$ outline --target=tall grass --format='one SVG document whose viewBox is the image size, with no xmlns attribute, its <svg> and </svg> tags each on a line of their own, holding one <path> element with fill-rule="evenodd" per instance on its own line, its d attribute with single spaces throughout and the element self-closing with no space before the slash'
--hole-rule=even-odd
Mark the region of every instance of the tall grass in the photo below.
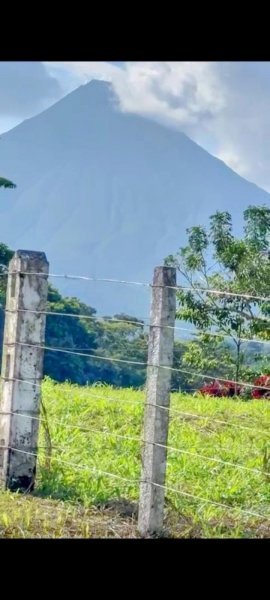
<svg viewBox="0 0 270 600">
<path fill-rule="evenodd" d="M 269 461 L 270 439 L 270 403 L 264 400 L 245 402 L 241 400 L 197 397 L 174 393 L 171 402 L 172 409 L 168 445 L 192 454 L 181 453 L 176 450 L 168 450 L 167 486 L 178 489 L 180 493 L 168 490 L 166 496 L 166 526 L 171 535 L 190 535 L 192 531 L 207 537 L 267 535 L 270 515 L 270 470 Z M 55 384 L 47 379 L 43 383 L 42 394 L 46 417 L 44 413 L 40 435 L 40 453 L 36 494 L 62 500 L 81 503 L 85 507 L 102 504 L 115 499 L 124 498 L 134 502 L 138 501 L 142 446 L 139 440 L 125 439 L 120 436 L 141 438 L 142 429 L 144 393 L 130 389 L 114 389 L 107 386 L 84 387 L 68 384 Z M 255 472 L 217 462 L 213 458 L 258 470 Z M 245 510 L 259 513 L 266 518 L 253 517 L 245 514 Z M 227 509 L 216 506 L 210 502 L 226 504 Z M 174 410 L 185 414 L 175 415 Z"/>
</svg>

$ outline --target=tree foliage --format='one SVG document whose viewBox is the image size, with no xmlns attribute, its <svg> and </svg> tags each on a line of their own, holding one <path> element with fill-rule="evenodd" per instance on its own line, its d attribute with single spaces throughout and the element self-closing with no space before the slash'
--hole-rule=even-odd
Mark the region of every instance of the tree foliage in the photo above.
<svg viewBox="0 0 270 600">
<path fill-rule="evenodd" d="M 237 382 L 243 373 L 247 375 L 246 360 L 246 339 L 251 339 L 255 336 L 263 340 L 270 340 L 270 303 L 259 297 L 269 297 L 270 285 L 270 209 L 265 206 L 249 206 L 244 213 L 244 229 L 242 239 L 233 235 L 232 216 L 227 212 L 217 212 L 210 217 L 208 228 L 196 225 L 187 230 L 187 245 L 179 249 L 177 253 L 166 258 L 165 264 L 176 267 L 180 275 L 180 290 L 177 294 L 178 303 L 177 318 L 192 324 L 197 328 L 199 335 L 192 343 L 182 361 L 205 373 L 213 372 L 233 377 Z M 263 353 L 258 359 L 263 359 Z"/>
</svg>

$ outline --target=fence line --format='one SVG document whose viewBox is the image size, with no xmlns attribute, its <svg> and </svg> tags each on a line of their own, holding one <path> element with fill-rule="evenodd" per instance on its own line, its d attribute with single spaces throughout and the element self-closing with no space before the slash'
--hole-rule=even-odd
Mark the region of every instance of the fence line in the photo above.
<svg viewBox="0 0 270 600">
<path fill-rule="evenodd" d="M 233 423 L 230 421 L 221 420 L 211 416 L 207 415 L 200 415 L 192 413 L 180 411 L 178 411 L 174 409 L 170 409 L 170 412 L 175 415 L 180 417 L 181 416 L 186 416 L 191 417 L 195 419 L 204 419 L 214 423 L 222 424 L 240 429 L 241 429 L 253 432 L 259 433 L 268 437 L 270 436 L 270 432 L 265 430 L 261 430 L 255 427 L 250 427 L 238 424 L 239 423 Z"/>
<path fill-rule="evenodd" d="M 59 278 L 75 280 L 88 281 L 93 282 L 112 283 L 132 285 L 146 287 L 151 288 L 151 283 L 132 281 L 122 280 L 110 278 L 100 278 L 89 276 L 85 276 L 66 274 L 58 274 L 50 273 L 49 278 Z M 31 275 L 43 277 L 45 276 L 39 272 L 21 271 L 21 275 Z M 3 276 L 14 275 L 14 271 L 8 271 L 1 274 Z"/>
<path fill-rule="evenodd" d="M 116 397 L 105 396 L 107 397 L 101 396 L 103 395 L 93 394 L 94 393 L 88 391 L 88 386 L 84 386 L 84 389 L 87 390 L 87 395 L 93 398 L 113 401 L 117 402 L 121 402 L 129 404 L 137 404 L 143 406 L 145 402 L 138 400 L 136 400 L 124 399 L 118 396 Z M 36 387 L 40 389 L 42 385 L 33 381 L 28 381 L 23 379 L 17 378 L 7 379 L 9 378 L 2 378 L 8 381 L 12 381 L 17 382 L 24 383 L 24 384 Z M 73 396 L 74 392 L 68 392 L 68 396 Z M 96 386 L 97 388 L 100 386 Z M 76 385 L 78 384 L 73 384 Z M 1 410 L 0 413 L 1 415 Z"/>
<path fill-rule="evenodd" d="M 23 312 L 24 313 L 28 312 L 34 314 L 40 314 L 52 316 L 71 317 L 78 319 L 82 319 L 100 322 L 109 323 L 119 323 L 130 324 L 135 325 L 139 327 L 144 326 L 148 326 L 142 321 L 136 320 L 119 319 L 114 317 L 108 318 L 82 314 L 50 311 L 44 311 L 25 309 L 19 309 L 18 312 Z M 15 309 L 13 310 L 4 310 L 5 313 L 13 313 L 17 312 Z"/>
<path fill-rule="evenodd" d="M 226 334 L 208 331 L 197 331 L 182 327 L 176 326 L 152 324 L 144 322 L 149 319 L 146 317 L 137 320 L 119 319 L 114 317 L 108 318 L 79 314 L 51 311 L 44 311 L 25 309 L 14 310 L 6 309 L 2 312 L 9 314 L 18 312 L 44 315 L 49 316 L 58 316 L 70 318 L 90 320 L 95 322 L 108 323 L 119 323 L 135 325 L 138 327 L 152 327 L 160 329 L 173 329 L 176 331 L 184 331 L 196 336 L 205 335 L 230 339 L 233 337 Z M 248 338 L 240 337 L 239 339 L 241 342 L 266 344 L 270 344 L 270 340 L 264 340 L 256 338 Z"/>
<path fill-rule="evenodd" d="M 194 499 L 201 502 L 202 501 L 215 506 L 231 511 L 237 511 L 244 515 L 246 515 L 266 520 L 270 520 L 270 515 L 264 515 L 251 510 L 229 505 L 188 493 L 173 487 L 165 485 L 163 486 L 152 481 L 149 483 L 155 487 L 162 488 L 167 491 L 171 491 L 182 496 Z M 128 483 L 139 484 L 144 481 L 141 479 L 131 479 L 105 471 L 96 468 L 88 465 L 81 465 L 81 464 L 68 461 L 56 457 L 52 457 L 52 460 L 56 460 L 58 462 L 78 469 L 96 473 L 102 475 L 121 480 Z M 0 449 L 5 449 L 39 458 L 37 453 L 26 451 L 9 446 L 7 447 L 0 445 Z"/>
<path fill-rule="evenodd" d="M 139 532 L 151 533 L 160 531 L 163 524 L 164 494 L 169 491 L 194 500 L 207 503 L 228 510 L 239 510 L 243 514 L 269 520 L 270 516 L 217 502 L 166 485 L 167 450 L 201 461 L 207 461 L 269 478 L 269 471 L 178 447 L 170 446 L 167 442 L 169 419 L 173 414 L 182 418 L 186 416 L 227 425 L 269 436 L 269 432 L 201 415 L 196 415 L 175 410 L 170 407 L 170 385 L 172 373 L 180 373 L 207 380 L 213 380 L 214 376 L 182 368 L 173 367 L 173 334 L 176 329 L 184 331 L 184 327 L 175 327 L 175 303 L 177 291 L 216 295 L 222 300 L 226 298 L 240 298 L 250 301 L 270 302 L 270 297 L 199 287 L 176 286 L 176 268 L 166 267 L 156 267 L 153 283 L 63 274 L 51 274 L 50 277 L 93 282 L 100 282 L 148 287 L 152 293 L 152 303 L 150 323 L 138 320 L 116 318 L 104 319 L 95 316 L 46 310 L 48 264 L 44 253 L 17 251 L 7 272 L 0 275 L 9 276 L 6 313 L 9 317 L 6 324 L 4 343 L 4 366 L 1 374 L 4 383 L 3 406 L 7 409 L 1 411 L 1 467 L 6 485 L 25 486 L 25 478 L 30 484 L 35 477 L 35 466 L 38 453 L 28 451 L 38 447 L 38 423 L 47 423 L 47 417 L 42 418 L 39 414 L 42 369 L 34 367 L 43 361 L 44 350 L 92 359 L 147 368 L 147 398 L 144 404 L 145 416 L 144 435 L 140 437 L 85 426 L 81 423 L 69 424 L 55 418 L 52 423 L 66 430 L 78 430 L 85 434 L 91 433 L 143 444 L 144 449 L 142 477 L 138 480 L 126 478 L 94 467 L 63 460 L 55 455 L 51 458 L 61 464 L 85 470 L 134 484 L 140 484 Z M 43 330 L 46 315 L 96 321 L 131 324 L 141 328 L 150 327 L 148 351 L 148 360 L 144 361 L 94 354 L 92 348 L 72 348 L 49 346 L 44 343 Z M 270 391 L 270 386 L 259 385 L 217 377 L 219 381 L 249 388 Z M 33 389 L 28 394 L 22 386 L 14 386 L 16 381 L 31 385 Z M 241 338 L 241 341 L 265 344 L 268 340 Z M 227 337 L 215 332 L 195 332 L 195 335 L 209 335 Z M 29 381 L 15 377 L 16 373 L 27 374 Z M 26 457 L 23 462 L 13 458 L 19 453 Z M 49 445 L 52 450 L 63 452 L 65 448 Z M 110 400 L 102 395 L 88 394 L 105 401 Z M 267 317 L 259 317 L 264 324 L 270 322 Z M 24 351 L 25 347 L 35 349 L 33 353 Z M 23 425 L 21 419 L 30 420 L 30 424 Z M 35 315 L 41 316 L 40 320 L 34 319 Z M 26 412 L 20 409 L 25 404 Z M 192 336 L 194 331 L 187 330 Z M 46 279 L 43 286 L 41 279 Z M 127 400 L 132 404 L 136 402 Z"/>
<path fill-rule="evenodd" d="M 64 429 L 72 429 L 79 430 L 83 433 L 94 433 L 110 437 L 112 436 L 120 439 L 137 442 L 141 444 L 147 444 L 158 447 L 182 454 L 189 455 L 196 459 L 200 459 L 221 464 L 227 466 L 265 476 L 270 477 L 270 473 L 257 468 L 247 467 L 238 463 L 234 463 L 221 459 L 216 458 L 211 456 L 203 455 L 197 452 L 191 452 L 181 448 L 148 441 L 140 437 L 130 436 L 119 434 L 113 431 L 105 431 L 90 427 L 86 427 L 78 423 L 73 425 L 64 424 L 61 420 L 54 419 L 52 423 L 59 425 Z M 46 420 L 41 417 L 36 417 L 28 414 L 15 412 L 11 412 L 7 413 L 0 413 L 1 414 L 11 414 L 17 417 L 21 417 L 46 423 Z M 64 448 L 57 448 L 63 452 Z"/>
<path fill-rule="evenodd" d="M 57 348 L 44 345 L 32 344 L 25 342 L 16 341 L 11 343 L 6 343 L 5 346 L 12 346 L 16 345 L 23 346 L 55 352 L 60 352 L 72 355 L 82 356 L 94 359 L 140 366 L 159 369 L 163 369 L 186 374 L 200 378 L 214 380 L 215 378 L 207 374 L 195 372 L 180 368 L 172 367 L 164 365 L 157 365 L 142 361 L 133 361 L 126 359 L 121 359 L 113 357 L 108 357 L 82 352 L 77 352 L 73 350 L 69 350 L 64 348 Z M 248 382 L 238 381 L 226 378 L 218 377 L 219 381 L 253 389 L 258 389 L 268 391 L 270 391 L 270 387 L 261 385 L 256 385 Z"/>
<path fill-rule="evenodd" d="M 270 436 L 270 431 L 259 429 L 255 426 L 250 427 L 229 421 L 218 419 L 209 415 L 197 414 L 178 410 L 171 407 L 167 407 L 160 405 L 155 405 L 160 409 L 168 412 L 173 416 L 170 418 L 179 417 L 190 417 L 195 419 L 206 420 L 211 422 L 229 426 L 248 431 L 255 432 L 268 437 Z M 115 402 L 125 404 L 137 405 L 142 407 L 147 406 L 153 406 L 151 403 L 140 400 L 135 400 L 125 399 L 120 396 L 106 396 L 99 394 L 93 394 L 85 385 L 85 390 L 87 390 L 87 396 L 104 401 Z M 33 381 L 29 381 L 17 378 L 13 378 L 13 381 L 40 388 L 43 386 Z M 65 396 L 67 395 L 70 397 L 74 395 L 74 391 L 65 392 Z M 0 414 L 11 414 L 0 410 Z"/>
<path fill-rule="evenodd" d="M 207 294 L 211 294 L 215 295 L 232 297 L 248 299 L 252 299 L 266 302 L 270 301 L 270 297 L 254 295 L 245 293 L 232 292 L 224 290 L 220 290 L 209 288 L 205 288 L 186 286 L 178 286 L 174 289 L 177 289 L 179 291 L 185 290 L 184 291 L 202 292 Z"/>
<path fill-rule="evenodd" d="M 265 302 L 270 302 L 270 296 L 264 296 L 238 292 L 233 292 L 225 290 L 220 290 L 209 288 L 175 285 L 177 286 L 163 285 L 155 285 L 151 283 L 116 279 L 112 278 L 100 278 L 89 276 L 84 276 L 69 274 L 58 274 L 50 273 L 49 278 L 61 278 L 73 280 L 77 280 L 95 282 L 101 282 L 117 284 L 141 286 L 149 288 L 158 287 L 162 287 L 178 291 L 186 291 L 201 292 L 209 294 L 219 295 L 231 297 L 235 297 L 258 300 Z M 20 275 L 33 275 L 43 277 L 45 275 L 39 272 L 22 271 Z M 5 273 L 1 273 L 0 276 L 14 275 L 14 271 L 6 271 Z"/>
<path fill-rule="evenodd" d="M 216 332 L 206 331 L 201 331 L 191 330 L 187 328 L 176 326 L 173 328 L 176 330 L 188 332 L 192 335 L 198 336 L 202 335 L 206 335 L 215 337 L 219 337 L 229 339 L 233 340 L 231 335 Z M 270 340 L 265 340 L 257 338 L 250 338 L 238 337 L 239 341 L 246 343 L 257 343 L 265 345 L 270 344 Z M 166 325 L 164 326 L 160 326 L 163 327 L 167 327 Z"/>
</svg>

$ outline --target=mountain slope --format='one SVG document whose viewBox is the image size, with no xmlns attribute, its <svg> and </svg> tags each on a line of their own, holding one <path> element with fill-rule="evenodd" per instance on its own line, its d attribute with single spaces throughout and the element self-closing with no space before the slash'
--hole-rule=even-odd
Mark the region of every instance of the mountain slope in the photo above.
<svg viewBox="0 0 270 600">
<path fill-rule="evenodd" d="M 0 143 L 0 172 L 17 183 L 17 189 L 13 191 L 1 191 L 0 214 L 0 239 L 12 247 L 45 250 L 53 272 L 68 273 L 144 281 L 150 280 L 154 266 L 161 264 L 166 255 L 176 251 L 184 241 L 186 227 L 207 222 L 209 215 L 218 209 L 231 211 L 239 230 L 243 210 L 249 204 L 269 204 L 269 194 L 243 179 L 184 135 L 141 117 L 119 112 L 109 83 L 93 81 L 79 88 L 39 115 L 26 121 L 2 136 Z M 144 317 L 148 310 L 148 289 L 106 284 L 56 281 L 55 284 L 66 293 L 76 295 L 96 307 L 99 312 L 110 314 L 124 311 Z"/>
</svg>

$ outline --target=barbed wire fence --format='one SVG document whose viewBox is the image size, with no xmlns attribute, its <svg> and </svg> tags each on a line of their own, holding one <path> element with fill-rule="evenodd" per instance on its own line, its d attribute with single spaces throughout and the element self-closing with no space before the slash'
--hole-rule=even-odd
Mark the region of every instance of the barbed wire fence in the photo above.
<svg viewBox="0 0 270 600">
<path fill-rule="evenodd" d="M 232 506 L 193 494 L 166 484 L 167 451 L 172 451 L 204 461 L 210 461 L 256 474 L 269 476 L 269 472 L 189 450 L 168 445 L 169 424 L 171 415 L 180 419 L 186 416 L 196 419 L 210 419 L 214 422 L 228 425 L 227 421 L 209 416 L 174 410 L 170 405 L 172 372 L 176 372 L 213 380 L 213 376 L 206 373 L 198 373 L 189 369 L 173 367 L 174 335 L 177 330 L 193 334 L 193 330 L 175 326 L 176 310 L 176 292 L 184 287 L 176 286 L 176 270 L 171 267 L 156 267 L 152 284 L 139 282 L 59 274 L 50 274 L 50 278 L 60 278 L 148 287 L 152 294 L 151 310 L 149 319 L 148 358 L 147 362 L 114 357 L 103 356 L 84 350 L 46 346 L 45 341 L 45 330 L 46 316 L 59 316 L 78 319 L 103 320 L 99 317 L 46 310 L 48 287 L 49 266 L 44 253 L 21 251 L 16 251 L 7 271 L 0 274 L 8 278 L 2 365 L 2 391 L 0 409 L 0 478 L 5 488 L 13 490 L 30 491 L 34 488 L 39 447 L 38 442 L 39 424 L 47 421 L 40 413 L 41 391 L 43 373 L 44 350 L 141 367 L 147 368 L 146 394 L 144 406 L 144 424 L 142 436 L 126 436 L 113 431 L 104 431 L 94 428 L 58 423 L 69 430 L 75 428 L 86 434 L 95 433 L 138 442 L 143 445 L 142 473 L 140 479 L 134 480 L 85 464 L 81 464 L 61 459 L 62 447 L 53 447 L 60 453 L 53 459 L 66 466 L 130 483 L 135 483 L 139 488 L 138 530 L 142 536 L 161 533 L 163 529 L 165 496 L 167 491 L 231 511 L 237 509 Z M 209 294 L 234 296 L 269 302 L 270 298 L 259 296 L 199 288 L 200 292 L 204 291 Z M 228 424 L 241 430 L 257 432 L 269 438 L 269 431 L 235 423 Z M 244 515 L 269 521 L 270 514 L 260 513 L 254 510 L 238 509 Z M 142 403 L 138 401 L 108 396 L 107 401 Z M 111 318 L 114 322 L 138 325 L 138 321 Z M 253 338 L 241 340 L 266 345 L 270 341 Z M 236 381 L 232 383 L 250 388 L 257 388 L 253 383 Z M 104 399 L 104 395 L 88 392 L 89 397 Z M 225 383 L 231 380 L 218 377 L 220 381 Z M 270 391 L 270 387 L 260 386 L 266 391 Z M 208 332 L 209 335 L 219 335 L 214 332 Z"/>
</svg>

